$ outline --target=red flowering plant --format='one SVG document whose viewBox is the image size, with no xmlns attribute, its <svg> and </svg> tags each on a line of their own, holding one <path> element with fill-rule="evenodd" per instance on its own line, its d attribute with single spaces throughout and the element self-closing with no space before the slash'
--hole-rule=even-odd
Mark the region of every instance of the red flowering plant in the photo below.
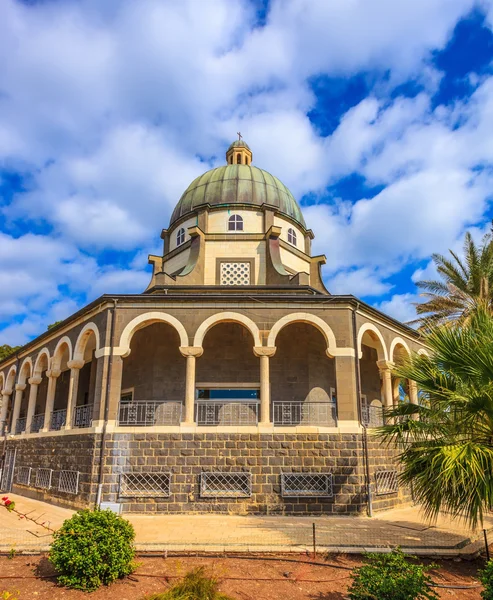
<svg viewBox="0 0 493 600">
<path fill-rule="evenodd" d="M 4 496 L 6 497 L 2 497 L 3 506 L 5 506 L 9 512 L 12 512 L 15 508 L 15 502 L 9 499 L 8 496 Z"/>
</svg>

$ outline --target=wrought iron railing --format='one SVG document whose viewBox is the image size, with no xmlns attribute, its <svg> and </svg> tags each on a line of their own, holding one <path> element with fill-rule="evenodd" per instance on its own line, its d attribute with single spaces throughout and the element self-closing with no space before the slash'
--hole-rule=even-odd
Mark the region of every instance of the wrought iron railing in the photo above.
<svg viewBox="0 0 493 600">
<path fill-rule="evenodd" d="M 170 401 L 134 401 L 136 402 L 120 403 L 119 409 L 118 422 L 119 426 L 148 426 L 171 425 L 179 425 L 181 421 L 182 409 L 182 403 Z"/>
<path fill-rule="evenodd" d="M 291 401 L 281 402 L 275 401 L 273 404 L 273 419 L 274 425 L 283 426 L 309 425 L 326 426 L 337 426 L 337 407 L 335 402 L 297 402 Z"/>
<path fill-rule="evenodd" d="M 52 412 L 50 426 L 50 430 L 60 430 L 66 423 L 66 413 L 67 413 L 66 409 L 59 409 L 61 410 L 56 410 Z"/>
<path fill-rule="evenodd" d="M 21 418 L 18 418 L 16 423 L 15 434 L 20 434 L 25 431 L 26 428 L 27 418 L 25 417 Z"/>
<path fill-rule="evenodd" d="M 36 433 L 38 432 L 43 428 L 44 424 L 45 415 L 44 413 L 34 414 L 31 423 L 31 433 Z"/>
<path fill-rule="evenodd" d="M 196 415 L 196 423 L 200 426 L 213 426 L 218 425 L 233 426 L 237 425 L 252 426 L 258 425 L 259 407 L 259 403 L 242 400 L 234 400 L 222 399 L 220 400 L 198 400 L 196 404 L 195 417 Z"/>
<path fill-rule="evenodd" d="M 384 411 L 383 407 L 377 406 L 372 406 L 362 405 L 362 420 L 363 424 L 367 427 L 379 427 L 384 425 Z"/>
<path fill-rule="evenodd" d="M 73 426 L 80 428 L 86 428 L 91 426 L 93 410 L 93 405 L 91 404 L 76 406 L 74 411 Z"/>
</svg>

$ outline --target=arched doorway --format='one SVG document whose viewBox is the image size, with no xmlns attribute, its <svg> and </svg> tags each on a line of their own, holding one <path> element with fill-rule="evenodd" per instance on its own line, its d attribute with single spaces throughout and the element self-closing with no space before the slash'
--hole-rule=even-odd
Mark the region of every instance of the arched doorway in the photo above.
<svg viewBox="0 0 493 600">
<path fill-rule="evenodd" d="M 70 370 L 68 366 L 68 362 L 71 357 L 71 349 L 67 342 L 63 341 L 56 350 L 53 359 L 53 370 L 61 373 L 56 379 L 52 412 L 50 418 L 49 424 L 50 430 L 60 430 L 66 423 L 67 408 L 70 385 Z"/>
<path fill-rule="evenodd" d="M 282 328 L 275 339 L 276 353 L 270 360 L 270 370 L 272 417 L 275 425 L 303 425 L 336 426 L 337 420 L 335 359 L 327 357 L 327 342 L 323 334 L 313 324 L 302 322 L 291 322 Z"/>
<path fill-rule="evenodd" d="M 380 370 L 378 365 L 379 361 L 384 361 L 385 357 L 385 351 L 381 337 L 373 328 L 365 330 L 362 336 L 359 350 L 360 354 L 359 363 L 360 371 L 361 393 L 361 417 L 362 421 L 366 426 L 373 427 L 377 427 L 383 425 L 383 383 Z"/>
<path fill-rule="evenodd" d="M 32 374 L 32 363 L 27 359 L 22 365 L 19 375 L 18 382 L 19 385 L 24 386 L 24 388 L 21 392 L 20 398 L 16 398 L 16 402 L 19 401 L 20 403 L 19 411 L 14 433 L 19 434 L 25 432 L 26 428 L 28 407 L 30 391 L 31 387 L 29 381 Z"/>
<path fill-rule="evenodd" d="M 197 359 L 196 376 L 196 421 L 198 425 L 257 425 L 259 416 L 260 386 L 260 370 L 259 359 L 253 354 L 254 340 L 252 334 L 245 326 L 237 322 L 216 322 L 206 333 L 202 344 L 203 354 Z"/>
<path fill-rule="evenodd" d="M 40 380 L 37 391 L 33 417 L 32 417 L 30 433 L 38 433 L 43 427 L 44 423 L 48 390 L 48 380 L 46 373 L 49 367 L 49 353 L 45 350 L 38 355 L 35 365 L 33 375 L 34 378 Z"/>
</svg>

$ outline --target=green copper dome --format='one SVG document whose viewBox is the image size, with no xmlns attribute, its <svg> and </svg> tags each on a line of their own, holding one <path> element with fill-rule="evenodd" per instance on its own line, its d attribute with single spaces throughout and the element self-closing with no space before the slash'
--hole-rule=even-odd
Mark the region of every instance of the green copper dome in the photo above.
<svg viewBox="0 0 493 600">
<path fill-rule="evenodd" d="M 170 222 L 170 226 L 180 218 L 196 210 L 199 206 L 207 204 L 214 206 L 234 207 L 236 205 L 249 205 L 260 208 L 264 205 L 271 207 L 290 217 L 306 228 L 302 213 L 295 199 L 286 186 L 278 179 L 266 171 L 250 165 L 240 164 L 231 164 L 213 169 L 208 171 L 194 180 L 185 191 L 173 212 Z M 245 143 L 241 142 L 242 146 L 247 147 Z"/>
</svg>

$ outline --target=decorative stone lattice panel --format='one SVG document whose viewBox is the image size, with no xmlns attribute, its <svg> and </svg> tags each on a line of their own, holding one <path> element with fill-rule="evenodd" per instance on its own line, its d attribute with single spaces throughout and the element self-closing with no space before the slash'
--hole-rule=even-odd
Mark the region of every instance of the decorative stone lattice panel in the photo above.
<svg viewBox="0 0 493 600">
<path fill-rule="evenodd" d="M 281 489 L 283 497 L 293 497 L 297 496 L 302 497 L 333 497 L 333 477 L 331 473 L 315 473 L 311 472 L 299 473 L 281 473 Z"/>
<path fill-rule="evenodd" d="M 251 472 L 203 472 L 201 475 L 200 487 L 201 487 L 200 495 L 203 497 L 250 497 L 252 492 L 251 476 Z"/>
<path fill-rule="evenodd" d="M 29 486 L 30 482 L 31 474 L 31 467 L 19 467 L 17 471 L 17 475 L 16 482 L 19 484 Z"/>
<path fill-rule="evenodd" d="M 51 485 L 52 475 L 53 472 L 52 469 L 44 468 L 38 468 L 36 475 L 36 480 L 35 487 L 41 488 L 50 489 Z"/>
<path fill-rule="evenodd" d="M 250 285 L 250 262 L 221 262 L 220 269 L 220 285 Z"/>
<path fill-rule="evenodd" d="M 397 471 L 393 470 L 386 471 L 379 471 L 375 473 L 376 489 L 376 495 L 383 495 L 395 493 L 398 491 L 398 476 Z"/>
<path fill-rule="evenodd" d="M 125 473 L 120 475 L 119 496 L 122 497 L 168 497 L 170 494 L 170 489 L 171 477 L 170 473 L 156 472 L 144 472 L 142 473 Z"/>
<path fill-rule="evenodd" d="M 79 471 L 60 471 L 58 487 L 58 491 L 73 494 L 78 494 L 79 475 Z"/>
</svg>

